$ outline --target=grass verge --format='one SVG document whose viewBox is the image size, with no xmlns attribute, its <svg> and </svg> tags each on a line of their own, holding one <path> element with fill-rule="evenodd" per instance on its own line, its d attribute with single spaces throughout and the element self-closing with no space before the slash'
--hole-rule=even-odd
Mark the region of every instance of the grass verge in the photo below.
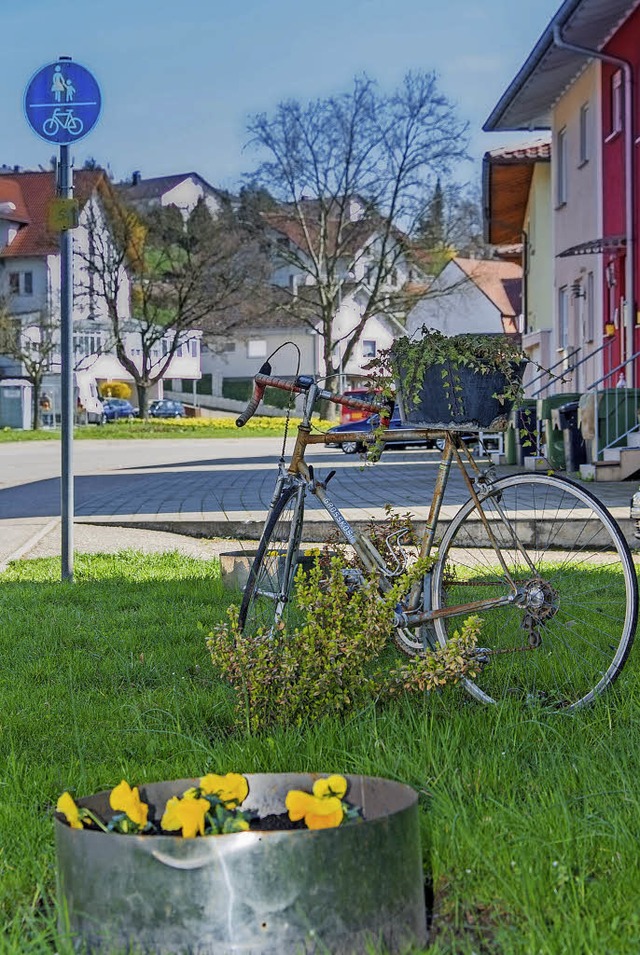
<svg viewBox="0 0 640 955">
<path fill-rule="evenodd" d="M 0 951 L 4 955 L 67 954 L 56 932 L 52 808 L 60 792 L 71 787 L 79 796 L 112 786 L 124 776 L 132 783 L 199 775 L 208 771 L 333 771 L 379 775 L 408 782 L 419 790 L 425 862 L 435 890 L 435 914 L 429 955 L 549 955 L 640 952 L 639 879 L 640 798 L 638 794 L 640 707 L 637 665 L 633 654 L 615 690 L 591 709 L 571 715 L 550 715 L 509 705 L 486 709 L 455 689 L 425 698 L 400 699 L 382 710 L 371 704 L 342 723 L 326 721 L 280 732 L 249 736 L 232 733 L 232 703 L 227 689 L 215 676 L 205 650 L 204 631 L 222 617 L 233 595 L 223 589 L 216 564 L 172 555 L 128 554 L 76 558 L 76 584 L 59 583 L 57 560 L 19 561 L 0 576 L 0 643 L 4 663 L 0 676 L 0 912 L 3 924 Z"/>
<path fill-rule="evenodd" d="M 241 429 L 236 427 L 234 418 L 202 418 L 114 421 L 104 426 L 88 425 L 74 428 L 74 437 L 79 440 L 96 440 L 174 438 L 201 438 L 282 437 L 286 419 L 279 417 L 256 416 Z M 33 431 L 5 428 L 0 428 L 0 443 L 32 441 L 59 441 L 61 436 L 60 429 L 41 429 Z M 338 422 L 314 419 L 314 425 L 324 432 Z M 289 427 L 294 428 L 300 423 L 300 418 L 292 418 Z"/>
</svg>

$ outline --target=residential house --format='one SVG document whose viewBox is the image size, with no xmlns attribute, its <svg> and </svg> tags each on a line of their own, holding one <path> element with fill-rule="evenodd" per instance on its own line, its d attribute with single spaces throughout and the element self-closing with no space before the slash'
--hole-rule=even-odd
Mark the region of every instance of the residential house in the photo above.
<svg viewBox="0 0 640 955">
<path fill-rule="evenodd" d="M 633 350 L 634 308 L 626 308 L 624 284 L 620 277 L 627 277 L 625 250 L 632 224 L 624 222 L 626 170 L 625 134 L 614 126 L 622 124 L 624 93 L 621 63 L 612 71 L 606 48 L 637 4 L 636 0 L 565 0 L 542 34 L 533 51 L 492 112 L 483 128 L 488 131 L 548 129 L 552 136 L 552 234 L 549 252 L 554 279 L 553 348 L 567 366 L 580 363 L 572 375 L 571 390 L 582 390 L 616 364 L 618 357 Z M 607 335 L 611 317 L 617 322 L 614 335 Z M 605 171 L 605 153 L 610 164 Z"/>
<path fill-rule="evenodd" d="M 406 238 L 395 232 L 387 248 L 388 268 L 385 275 L 381 308 L 367 318 L 356 346 L 348 358 L 344 357 L 345 348 L 362 319 L 370 299 L 377 264 L 381 255 L 381 222 L 366 214 L 366 205 L 357 197 L 352 197 L 339 213 L 312 199 L 302 199 L 303 215 L 285 205 L 264 215 L 266 234 L 272 250 L 274 299 L 272 307 L 260 318 L 217 340 L 210 340 L 203 356 L 203 382 L 214 396 L 236 394 L 235 385 L 247 385 L 262 361 L 286 341 L 296 347 L 281 349 L 272 360 L 274 375 L 293 375 L 297 370 L 322 376 L 326 374 L 317 304 L 317 286 L 311 261 L 315 244 L 321 245 L 320 231 L 325 228 L 329 250 L 325 260 L 335 271 L 333 334 L 334 345 L 333 362 L 339 369 L 339 380 L 332 384 L 343 388 L 361 383 L 369 361 L 405 330 L 394 310 L 394 299 L 419 271 L 409 252 Z M 343 217 L 337 238 L 339 214 Z M 295 301 L 299 307 L 293 311 L 289 308 Z"/>
<path fill-rule="evenodd" d="M 507 261 L 472 259 L 453 257 L 431 283 L 427 294 L 418 300 L 408 313 L 406 321 L 406 331 L 409 336 L 418 335 L 423 326 L 436 329 L 447 335 L 470 333 L 517 335 L 520 331 L 522 275 L 521 264 Z"/>
<path fill-rule="evenodd" d="M 13 170 L 0 173 L 0 299 L 16 321 L 18 335 L 37 344 L 45 315 L 47 324 L 59 327 L 60 311 L 60 254 L 58 234 L 49 229 L 48 212 L 55 195 L 55 176 L 53 171 L 36 172 Z M 96 230 L 103 236 L 108 233 L 101 196 L 109 186 L 101 170 L 79 170 L 74 173 L 74 193 L 79 205 L 79 222 L 73 233 L 74 298 L 73 303 L 73 339 L 76 376 L 87 385 L 113 379 L 131 380 L 116 358 L 111 339 L 111 328 L 105 302 L 100 298 L 87 265 L 98 238 Z M 168 371 L 184 378 L 200 378 L 200 332 L 193 332 L 186 338 Z M 60 357 L 57 350 L 51 355 L 49 374 L 44 386 L 54 401 L 54 410 L 59 411 Z M 24 369 L 13 358 L 0 356 L 0 378 L 19 380 L 24 377 Z M 140 352 L 140 341 L 134 323 L 125 337 L 126 352 L 135 359 Z M 129 290 L 126 274 L 122 273 L 119 312 L 126 322 L 129 316 Z M 162 358 L 162 341 L 158 346 L 158 361 Z M 162 396 L 161 381 L 155 391 Z"/>
<path fill-rule="evenodd" d="M 580 392 L 609 386 L 638 384 L 640 369 L 634 356 L 638 349 L 637 312 L 638 265 L 635 245 L 638 228 L 635 176 L 637 119 L 633 96 L 640 65 L 640 26 L 636 0 L 565 0 L 484 125 L 486 131 L 546 129 L 552 133 L 552 238 L 549 251 L 554 279 L 553 349 L 569 376 L 568 388 Z M 593 429 L 598 456 L 606 449 L 598 445 L 597 428 Z"/>
<path fill-rule="evenodd" d="M 201 176 L 194 172 L 175 174 L 144 179 L 139 171 L 135 171 L 130 182 L 120 183 L 117 188 L 121 195 L 135 208 L 146 211 L 159 207 L 176 206 L 186 219 L 200 201 L 204 201 L 211 214 L 215 216 L 220 209 L 224 196 L 222 192 L 216 189 Z"/>
<path fill-rule="evenodd" d="M 497 256 L 522 263 L 522 347 L 533 363 L 549 369 L 557 360 L 552 340 L 553 328 L 553 259 L 549 252 L 552 242 L 551 182 L 551 147 L 549 138 L 539 138 L 514 147 L 504 147 L 486 152 L 483 161 L 483 204 L 486 242 L 495 247 Z M 539 392 L 547 386 L 548 378 L 532 371 L 528 378 L 535 380 L 529 392 Z"/>
</svg>

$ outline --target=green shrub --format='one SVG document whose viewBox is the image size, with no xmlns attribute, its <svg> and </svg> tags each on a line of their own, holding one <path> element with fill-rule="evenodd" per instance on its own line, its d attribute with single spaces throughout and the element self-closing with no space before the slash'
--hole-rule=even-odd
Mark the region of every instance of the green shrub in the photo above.
<svg viewBox="0 0 640 955">
<path fill-rule="evenodd" d="M 224 378 L 222 384 L 222 397 L 239 401 L 247 402 L 252 395 L 254 382 L 253 378 Z M 274 388 L 267 388 L 265 392 L 264 403 L 273 407 L 282 408 L 288 407 L 291 394 L 287 392 Z"/>
<path fill-rule="evenodd" d="M 111 398 L 128 399 L 131 397 L 132 391 L 131 387 L 128 383 L 121 381 L 105 381 L 99 387 L 99 393 L 102 398 Z"/>
<path fill-rule="evenodd" d="M 413 580 L 425 572 L 427 562 L 418 560 L 383 599 L 379 598 L 375 578 L 367 579 L 352 593 L 341 557 L 333 557 L 328 563 L 317 560 L 307 575 L 299 570 L 296 576 L 295 599 L 300 621 L 288 631 L 283 627 L 266 636 L 262 630 L 252 634 L 240 633 L 237 606 L 229 607 L 228 622 L 217 625 L 206 639 L 213 664 L 232 687 L 236 696 L 236 724 L 253 733 L 274 726 L 309 725 L 322 717 L 340 718 L 404 690 L 421 692 L 457 682 L 464 674 L 475 675 L 473 653 L 480 627 L 478 618 L 469 618 L 447 647 L 416 657 L 400 666 L 384 666 L 381 657 L 390 644 L 394 608 Z"/>
</svg>

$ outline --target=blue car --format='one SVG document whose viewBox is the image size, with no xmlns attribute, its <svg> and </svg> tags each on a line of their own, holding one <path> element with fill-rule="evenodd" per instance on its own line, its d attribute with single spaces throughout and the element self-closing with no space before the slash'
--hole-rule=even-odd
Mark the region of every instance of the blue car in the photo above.
<svg viewBox="0 0 640 955">
<path fill-rule="evenodd" d="M 104 423 L 122 419 L 131 420 L 136 417 L 136 410 L 128 400 L 117 398 L 107 398 L 103 400 L 102 419 Z"/>
<path fill-rule="evenodd" d="M 332 443 L 329 439 L 325 444 L 329 447 L 341 447 L 343 451 L 348 454 L 361 453 L 365 452 L 372 439 L 372 434 L 379 425 L 381 417 L 376 413 L 364 419 L 337 426 L 329 429 L 328 434 L 341 434 L 355 432 L 358 436 L 352 440 Z M 392 440 L 385 441 L 385 448 L 392 447 L 398 449 L 413 446 L 429 449 L 437 447 L 441 450 L 444 446 L 444 438 L 434 439 L 430 438 L 408 439 L 400 435 Z M 409 431 L 414 429 L 402 424 L 398 409 L 394 408 L 389 425 L 390 430 Z"/>
<path fill-rule="evenodd" d="M 149 407 L 149 416 L 153 418 L 181 418 L 186 416 L 184 405 L 179 401 L 167 399 L 157 399 L 152 401 Z"/>
</svg>

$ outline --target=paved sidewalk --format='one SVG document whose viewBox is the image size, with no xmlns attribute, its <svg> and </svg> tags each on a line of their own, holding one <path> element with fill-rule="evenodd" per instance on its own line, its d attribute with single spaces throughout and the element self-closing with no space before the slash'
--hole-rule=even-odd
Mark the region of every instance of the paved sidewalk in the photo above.
<svg viewBox="0 0 640 955">
<path fill-rule="evenodd" d="M 230 548 L 252 548 L 259 536 L 274 487 L 275 465 L 282 444 L 279 439 L 184 440 L 180 441 L 90 441 L 75 443 L 75 507 L 74 548 L 76 552 L 113 551 L 132 547 L 151 550 L 176 549 L 206 557 Z M 59 449 L 54 444 L 19 443 L 0 446 L 0 567 L 20 556 L 60 555 Z M 386 452 L 379 464 L 363 466 L 359 457 L 320 447 L 310 448 L 309 458 L 322 478 L 335 469 L 336 473 L 328 488 L 332 498 L 350 522 L 361 525 L 382 518 L 387 501 L 400 513 L 410 511 L 418 522 L 425 519 L 439 461 L 438 453 L 415 450 Z M 636 482 L 585 484 L 615 515 L 632 547 L 637 545 L 629 515 L 630 497 L 637 488 Z M 319 504 L 311 498 L 306 509 L 307 540 L 323 540 L 333 527 Z M 441 517 L 452 514 L 468 496 L 460 475 L 453 469 Z M 501 476 L 523 470 L 503 465 L 497 469 Z"/>
</svg>

